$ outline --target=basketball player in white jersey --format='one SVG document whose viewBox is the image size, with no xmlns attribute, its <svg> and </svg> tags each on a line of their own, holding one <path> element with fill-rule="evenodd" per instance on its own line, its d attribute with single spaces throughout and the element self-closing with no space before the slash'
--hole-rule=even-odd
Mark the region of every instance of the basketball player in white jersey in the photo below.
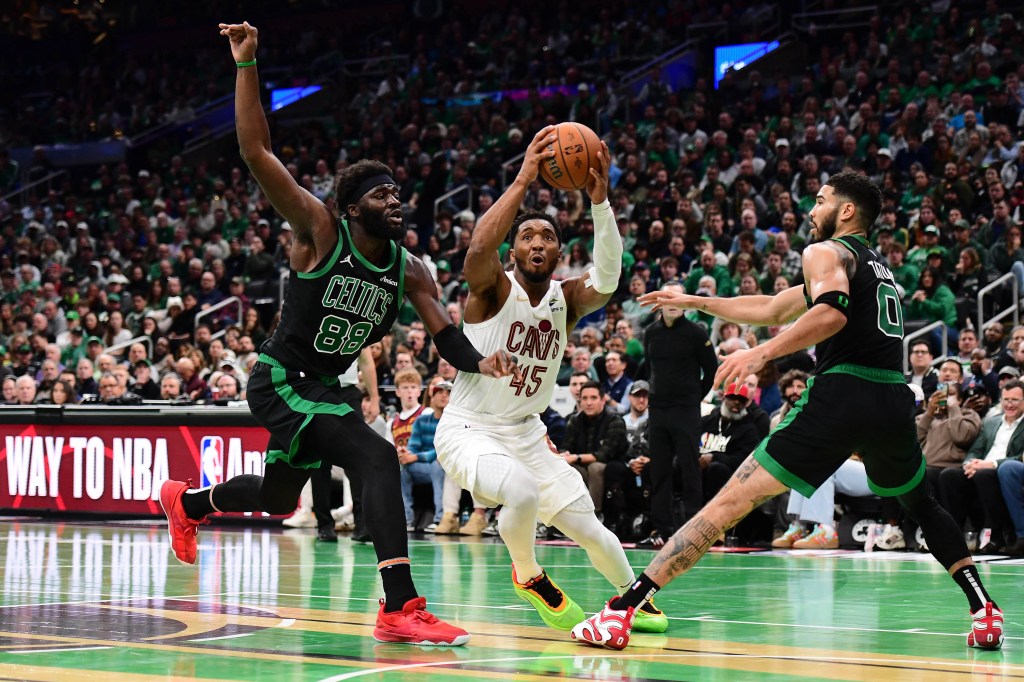
<svg viewBox="0 0 1024 682">
<path fill-rule="evenodd" d="M 540 163 L 553 156 L 554 126 L 547 126 L 533 138 L 515 182 L 487 212 L 475 228 L 465 262 L 465 274 L 470 290 L 464 317 L 464 334 L 482 354 L 504 349 L 518 358 L 518 374 L 498 380 L 460 373 L 434 438 L 439 460 L 448 475 L 487 506 L 504 505 L 497 526 L 513 560 L 513 584 L 516 594 L 534 606 L 547 625 L 567 631 L 580 620 L 583 610 L 559 589 L 537 562 L 534 547 L 536 519 L 554 526 L 585 549 L 594 566 L 622 593 L 630 586 L 634 574 L 616 536 L 599 522 L 583 478 L 555 450 L 538 415 L 550 404 L 567 336 L 581 317 L 605 305 L 617 288 L 621 272 L 622 243 L 608 200 L 609 150 L 603 143 L 599 156 L 600 169 L 591 169 L 586 189 L 592 201 L 595 227 L 594 266 L 583 276 L 562 281 L 550 279 L 561 257 L 561 236 L 548 215 L 536 212 L 515 217 L 530 184 L 536 179 Z M 653 606 L 640 617 L 648 631 L 664 632 L 668 619 Z M 504 271 L 497 251 L 511 228 L 514 269 Z"/>
</svg>

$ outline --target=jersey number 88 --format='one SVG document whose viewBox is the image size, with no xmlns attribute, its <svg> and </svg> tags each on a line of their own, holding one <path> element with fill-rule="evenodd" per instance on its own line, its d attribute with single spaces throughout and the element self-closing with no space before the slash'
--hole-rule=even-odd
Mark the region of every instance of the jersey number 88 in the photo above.
<svg viewBox="0 0 1024 682">
<path fill-rule="evenodd" d="M 332 315 L 327 315 L 323 320 L 320 326 L 318 334 L 314 341 L 314 347 L 319 352 L 331 354 L 336 353 L 347 355 L 358 352 L 364 345 L 374 326 L 368 322 L 362 321 L 352 324 L 346 319 Z"/>
</svg>

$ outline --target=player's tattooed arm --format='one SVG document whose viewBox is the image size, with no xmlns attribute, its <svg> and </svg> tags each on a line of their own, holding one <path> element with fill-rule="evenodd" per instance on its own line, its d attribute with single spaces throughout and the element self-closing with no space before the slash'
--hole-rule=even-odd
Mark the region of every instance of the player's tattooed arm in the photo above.
<svg viewBox="0 0 1024 682">
<path fill-rule="evenodd" d="M 846 274 L 848 280 L 852 280 L 856 271 L 857 261 L 857 257 L 855 253 L 848 248 L 835 241 L 828 241 L 822 243 L 832 249 L 839 257 L 841 266 Z"/>
</svg>

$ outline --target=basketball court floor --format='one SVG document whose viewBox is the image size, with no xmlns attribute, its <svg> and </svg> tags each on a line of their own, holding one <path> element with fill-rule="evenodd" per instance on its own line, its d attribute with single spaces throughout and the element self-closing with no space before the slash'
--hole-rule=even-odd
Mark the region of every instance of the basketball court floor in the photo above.
<svg viewBox="0 0 1024 682">
<path fill-rule="evenodd" d="M 672 619 L 667 635 L 638 635 L 624 652 L 582 647 L 568 640 L 567 634 L 543 627 L 535 613 L 512 594 L 508 553 L 498 540 L 411 536 L 410 547 L 416 584 L 436 614 L 468 629 L 473 637 L 468 647 L 437 649 L 378 643 L 370 636 L 381 589 L 372 548 L 342 537 L 337 545 L 317 544 L 312 532 L 238 526 L 202 527 L 197 566 L 181 566 L 169 553 L 163 524 L 66 522 L 12 519 L 0 521 L 3 600 L 0 609 L 0 679 L 133 681 L 150 679 L 267 680 L 550 680 L 911 680 L 1024 679 L 1024 561 L 993 557 L 980 568 L 990 590 L 1006 610 L 1007 640 L 1001 652 L 974 651 L 963 645 L 969 619 L 962 594 L 928 555 L 837 552 L 798 555 L 783 553 L 713 553 L 655 599 Z M 611 590 L 577 547 L 544 544 L 538 550 L 541 562 L 588 613 L 598 610 Z M 651 557 L 649 551 L 626 550 L 639 573 Z"/>
</svg>

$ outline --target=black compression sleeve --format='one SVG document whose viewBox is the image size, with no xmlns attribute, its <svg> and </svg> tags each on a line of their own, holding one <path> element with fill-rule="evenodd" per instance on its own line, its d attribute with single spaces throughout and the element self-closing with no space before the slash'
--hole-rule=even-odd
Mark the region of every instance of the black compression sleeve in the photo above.
<svg viewBox="0 0 1024 682">
<path fill-rule="evenodd" d="M 441 357 L 442 357 L 458 370 L 473 373 L 479 373 L 479 363 L 484 357 L 473 346 L 465 335 L 453 325 L 449 325 L 433 337 L 433 341 Z"/>
</svg>

